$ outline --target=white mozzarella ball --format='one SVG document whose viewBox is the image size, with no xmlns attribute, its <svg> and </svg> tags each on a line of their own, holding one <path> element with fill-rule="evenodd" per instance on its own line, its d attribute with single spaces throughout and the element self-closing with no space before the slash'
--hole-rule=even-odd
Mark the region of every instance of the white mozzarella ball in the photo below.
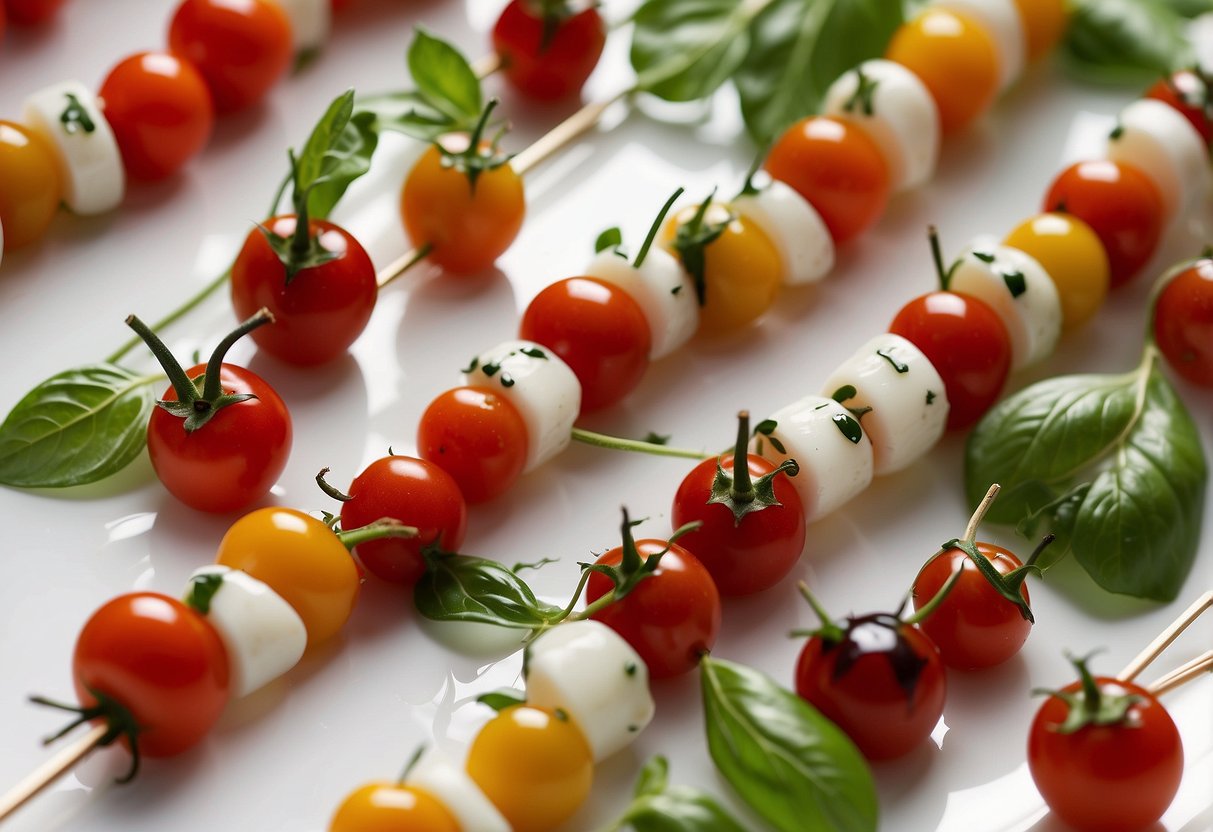
<svg viewBox="0 0 1213 832">
<path fill-rule="evenodd" d="M 851 121 L 863 129 L 876 143 L 888 166 L 891 190 L 905 190 L 923 185 L 933 175 L 939 154 L 940 140 L 940 120 L 937 106 L 925 85 L 913 72 L 894 62 L 879 59 L 866 61 L 858 69 L 845 72 L 828 88 L 823 105 L 823 114 Z M 857 96 L 860 84 L 860 72 L 870 88 L 870 112 L 862 98 Z"/>
<path fill-rule="evenodd" d="M 196 570 L 190 580 L 203 576 L 217 576 L 222 582 L 212 596 L 205 616 L 218 633 L 225 646 L 230 666 L 232 697 L 237 698 L 247 695 L 290 670 L 303 655 L 307 642 L 307 632 L 303 621 L 290 604 L 268 586 L 245 572 L 218 565 L 209 565 Z"/>
<path fill-rule="evenodd" d="M 999 89 L 1004 90 L 1016 81 L 1021 74 L 1027 57 L 1026 36 L 1021 15 L 1013 0 L 933 0 L 932 5 L 964 15 L 977 24 L 989 35 L 993 43 L 999 67 Z"/>
<path fill-rule="evenodd" d="M 546 708 L 563 710 L 583 734 L 596 762 L 604 759 L 630 744 L 654 716 L 655 706 L 650 690 L 647 666 L 631 646 L 611 628 L 597 621 L 586 620 L 560 624 L 535 640 L 528 648 L 526 665 L 526 696 L 528 704 Z"/>
<path fill-rule="evenodd" d="M 525 423 L 528 437 L 527 456 L 524 471 L 531 471 L 565 449 L 571 440 L 571 432 L 581 407 L 581 387 L 575 375 L 565 362 L 549 349 L 533 342 L 517 340 L 505 342 L 479 355 L 464 376 L 467 385 L 492 388 L 515 406 Z"/>
<path fill-rule="evenodd" d="M 98 105 L 95 95 L 77 81 L 67 81 L 47 87 L 32 94 L 25 100 L 22 119 L 30 129 L 42 135 L 55 149 L 64 189 L 64 200 L 71 211 L 82 215 L 100 214 L 120 205 L 124 195 L 125 173 L 120 152 L 111 128 Z"/>
<path fill-rule="evenodd" d="M 1184 116 L 1164 102 L 1152 99 L 1139 99 L 1123 109 L 1120 114 L 1117 127 L 1107 141 L 1106 158 L 1134 166 L 1140 170 L 1155 184 L 1160 195 L 1167 218 L 1173 220 L 1186 214 L 1208 187 L 1208 155 L 1200 136 Z"/>
<path fill-rule="evenodd" d="M 1017 370 L 1036 363 L 1052 354 L 1060 335 L 1062 318 L 1060 299 L 1055 283 L 1038 261 L 1020 250 L 1001 245 L 992 237 L 982 237 L 975 240 L 966 250 L 952 274 L 948 289 L 978 298 L 991 307 L 1007 329 L 1012 349 L 1012 369 Z"/>
<path fill-rule="evenodd" d="M 872 408 L 861 418 L 861 425 L 872 443 L 875 475 L 883 475 L 902 470 L 922 456 L 936 444 L 945 431 L 949 406 L 943 381 L 930 361 L 913 343 L 896 334 L 884 333 L 870 340 L 831 374 L 823 387 L 822 394 L 834 398 L 850 386 L 855 392 L 840 403 L 849 408 Z"/>
<path fill-rule="evenodd" d="M 428 747 L 406 777 L 405 784 L 418 787 L 441 802 L 458 824 L 461 832 L 511 832 L 510 825 L 479 787 L 467 774 L 464 769 L 448 759 L 438 750 Z"/>
<path fill-rule="evenodd" d="M 674 352 L 693 337 L 698 328 L 700 311 L 693 281 L 673 255 L 653 244 L 639 268 L 633 267 L 629 260 L 609 250 L 600 251 L 586 268 L 584 274 L 618 286 L 627 292 L 639 305 L 649 325 L 651 333 L 650 359 L 657 360 Z"/>
<path fill-rule="evenodd" d="M 293 49 L 298 53 L 316 49 L 324 45 L 328 37 L 331 20 L 331 0 L 273 0 L 283 9 L 291 25 Z"/>
<path fill-rule="evenodd" d="M 809 523 L 835 510 L 867 487 L 872 480 L 874 467 L 872 443 L 856 419 L 845 406 L 830 398 L 810 395 L 782 408 L 770 417 L 777 425 L 769 435 L 757 435 L 751 443 L 752 449 L 776 465 L 791 457 L 801 467 L 798 475 L 790 479 L 801 497 Z"/>
<path fill-rule="evenodd" d="M 833 268 L 835 252 L 833 240 L 824 222 L 814 207 L 790 186 L 778 180 L 772 180 L 769 185 L 753 194 L 745 194 L 732 201 L 731 205 L 737 214 L 751 222 L 767 235 L 779 252 L 783 265 L 783 282 L 791 286 L 820 281 Z"/>
</svg>

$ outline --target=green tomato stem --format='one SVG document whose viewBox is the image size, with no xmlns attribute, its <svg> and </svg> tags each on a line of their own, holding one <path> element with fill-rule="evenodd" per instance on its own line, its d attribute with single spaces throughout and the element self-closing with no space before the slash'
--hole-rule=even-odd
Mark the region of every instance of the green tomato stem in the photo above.
<svg viewBox="0 0 1213 832">
<path fill-rule="evenodd" d="M 746 503 L 752 501 L 755 496 L 755 490 L 749 469 L 748 458 L 748 444 L 750 436 L 749 411 L 743 410 L 738 413 L 738 432 L 734 451 L 732 477 L 732 485 L 729 494 L 736 503 Z"/>
<path fill-rule="evenodd" d="M 200 291 L 190 298 L 181 306 L 153 324 L 151 328 L 156 331 L 162 331 L 197 307 L 227 282 L 231 275 L 231 266 L 221 274 L 203 287 Z M 105 359 L 107 363 L 116 363 L 144 341 L 140 336 L 135 336 L 123 344 L 113 353 Z"/>
<path fill-rule="evenodd" d="M 910 625 L 920 624 L 933 614 L 943 602 L 959 580 L 964 570 L 963 561 L 952 573 L 948 580 L 928 603 L 916 610 L 914 614 L 903 619 L 903 623 Z"/>
<path fill-rule="evenodd" d="M 390 518 L 382 518 L 369 524 L 355 529 L 336 532 L 336 536 L 347 549 L 351 550 L 361 543 L 386 538 L 400 538 L 409 539 L 416 538 L 420 532 L 414 527 L 405 525 Z"/>
<path fill-rule="evenodd" d="M 129 315 L 125 323 L 138 334 L 134 343 L 145 343 L 153 354 L 168 377 L 180 401 L 190 403 L 198 398 L 197 389 L 173 354 L 155 332 L 134 315 Z"/>
<path fill-rule="evenodd" d="M 650 455 L 700 460 L 713 456 L 700 451 L 673 447 L 647 442 L 610 436 L 575 427 L 571 431 L 571 438 L 584 444 L 607 449 L 652 454 Z"/>
<path fill-rule="evenodd" d="M 274 322 L 274 317 L 264 306 L 224 338 L 216 347 L 207 363 L 202 399 L 214 403 L 222 394 L 221 371 L 223 360 L 230 349 L 239 339 L 262 325 Z"/>
<path fill-rule="evenodd" d="M 994 483 L 989 488 L 986 494 L 970 518 L 965 530 L 963 540 L 970 544 L 974 544 L 977 530 L 982 520 L 1001 489 L 1000 484 Z"/>
<path fill-rule="evenodd" d="M 679 187 L 666 201 L 651 226 L 645 239 L 632 264 L 634 269 L 639 269 L 643 263 L 669 211 L 675 202 L 684 192 L 684 188 Z"/>
</svg>

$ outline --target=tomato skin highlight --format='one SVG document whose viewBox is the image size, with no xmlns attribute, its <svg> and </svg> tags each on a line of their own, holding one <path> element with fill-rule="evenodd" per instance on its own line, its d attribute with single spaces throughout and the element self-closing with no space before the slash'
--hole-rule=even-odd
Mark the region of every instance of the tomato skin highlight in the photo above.
<svg viewBox="0 0 1213 832">
<path fill-rule="evenodd" d="M 230 676 L 227 653 L 217 632 L 202 616 L 172 597 L 150 592 L 134 592 L 112 599 L 95 612 L 80 632 L 73 655 L 73 676 L 80 703 L 88 708 L 98 702 L 91 690 L 112 698 L 128 710 L 139 727 L 136 743 L 141 754 L 155 758 L 181 753 L 200 741 L 217 721 L 229 698 Z"/>
<path fill-rule="evenodd" d="M 1153 331 L 1156 344 L 1175 371 L 1188 381 L 1206 387 L 1213 387 L 1213 260 L 1202 258 L 1181 271 L 1167 282 L 1156 299 L 1153 316 Z"/>
<path fill-rule="evenodd" d="M 598 62 L 606 42 L 606 27 L 597 9 L 593 6 L 557 22 L 554 31 L 545 38 L 546 24 L 542 17 L 533 15 L 524 0 L 511 0 L 499 16 L 492 33 L 492 42 L 503 63 L 505 76 L 509 83 L 529 98 L 544 101 L 560 100 L 579 92 Z"/>
<path fill-rule="evenodd" d="M 655 571 L 641 581 L 622 599 L 593 614 L 592 618 L 606 624 L 620 634 L 644 660 L 653 679 L 669 678 L 690 671 L 698 665 L 701 655 L 715 644 L 721 621 L 720 595 L 709 573 L 693 554 L 679 545 L 656 539 L 643 539 L 635 542 L 642 560 L 670 546 Z M 586 589 L 586 603 L 593 603 L 614 588 L 610 578 L 595 571 L 589 577 Z M 615 547 L 598 558 L 595 563 L 618 566 L 622 560 L 622 547 Z"/>
<path fill-rule="evenodd" d="M 488 269 L 509 247 L 521 228 L 525 212 L 525 198 L 521 179 L 507 163 L 479 174 L 473 190 L 467 175 L 454 167 L 444 166 L 442 153 L 432 145 L 416 162 L 406 178 L 401 195 L 401 212 L 406 231 L 415 246 L 431 245 L 429 259 L 450 273 L 460 275 L 475 274 Z"/>
<path fill-rule="evenodd" d="M 843 729 L 866 757 L 874 761 L 893 759 L 911 751 L 929 736 L 942 715 L 946 690 L 945 672 L 937 648 L 917 627 L 902 624 L 893 617 L 880 615 L 848 620 L 844 640 L 830 646 L 818 636 L 810 638 L 800 653 L 795 672 L 797 693 Z M 921 666 L 911 699 L 907 697 L 889 659 L 899 638 Z M 857 654 L 849 667 L 840 670 L 839 661 L 850 650 Z"/>
<path fill-rule="evenodd" d="M 1036 259 L 1054 281 L 1062 308 L 1063 330 L 1071 331 L 1087 322 L 1104 303 L 1110 282 L 1110 269 L 1104 246 L 1090 226 L 1075 216 L 1058 213 L 1045 213 L 1025 221 L 1010 232 L 1004 240 L 1005 245 L 1021 250 Z"/>
<path fill-rule="evenodd" d="M 575 277 L 559 281 L 545 288 L 529 304 L 520 321 L 519 338 L 544 345 L 566 362 L 576 376 L 582 387 L 581 412 L 585 413 L 617 404 L 640 383 L 648 366 L 651 343 L 649 324 L 637 302 L 623 289 L 595 278 Z"/>
<path fill-rule="evenodd" d="M 201 428 L 191 433 L 185 431 L 182 419 L 159 408 L 154 408 L 148 424 L 148 448 L 150 459 L 159 479 L 173 496 L 192 508 L 213 513 L 225 513 L 248 507 L 268 493 L 284 469 L 292 443 L 292 423 L 284 402 L 268 384 L 250 370 L 224 363 L 220 372 L 223 392 L 231 394 L 253 394 L 254 398 L 222 408 Z M 207 368 L 204 363 L 185 371 L 191 381 L 200 378 Z M 161 398 L 166 401 L 177 401 L 176 390 L 171 385 Z"/>
<path fill-rule="evenodd" d="M 445 806 L 438 799 L 419 787 L 384 781 L 365 784 L 348 795 L 336 811 L 328 826 L 329 832 L 461 832 L 460 826 Z"/>
<path fill-rule="evenodd" d="M 231 271 L 231 298 L 237 319 L 246 320 L 264 306 L 273 314 L 276 323 L 252 331 L 251 336 L 260 348 L 287 363 L 299 366 L 316 366 L 343 356 L 363 331 L 374 309 L 378 291 L 374 266 L 359 242 L 341 227 L 323 220 L 310 220 L 309 231 L 325 250 L 339 254 L 335 260 L 298 271 L 288 283 L 285 268 L 259 228 L 251 229 Z M 295 215 L 270 218 L 264 224 L 270 231 L 289 239 L 297 226 Z"/>
<path fill-rule="evenodd" d="M 775 498 L 780 504 L 746 514 L 738 524 L 731 508 L 719 503 L 708 503 L 717 469 L 717 459 L 709 459 L 700 463 L 684 478 L 675 495 L 671 515 L 672 525 L 677 528 L 694 521 L 702 521 L 703 527 L 682 536 L 679 542 L 691 551 L 709 573 L 722 596 L 745 596 L 772 587 L 788 574 L 799 560 L 805 544 L 805 516 L 800 495 L 784 473 L 776 477 L 773 484 Z M 750 475 L 755 481 L 774 470 L 774 465 L 763 457 L 751 453 L 747 459 Z M 735 454 L 729 453 L 719 459 L 720 466 L 731 476 L 735 468 Z"/>
<path fill-rule="evenodd" d="M 1005 326 L 989 306 L 976 298 L 958 293 L 941 291 L 927 294 L 913 300 L 901 309 L 890 325 L 889 332 L 903 336 L 920 349 L 932 363 L 944 381 L 950 408 L 947 425 L 951 431 L 967 428 L 976 422 L 998 398 L 1009 374 L 1011 362 L 1011 345 Z"/>
<path fill-rule="evenodd" d="M 166 178 L 176 173 L 206 146 L 213 130 L 214 106 L 205 81 L 191 63 L 169 52 L 142 52 L 125 58 L 112 68 L 102 84 L 99 93 L 101 107 L 115 135 L 127 174 L 133 179 L 150 181 Z"/>
<path fill-rule="evenodd" d="M 1053 813 L 1078 832 L 1135 832 L 1149 827 L 1165 813 L 1178 790 L 1183 770 L 1183 749 L 1179 732 L 1164 706 L 1144 688 L 1107 677 L 1095 677 L 1096 686 L 1141 697 L 1131 708 L 1127 717 L 1132 724 L 1103 726 L 1089 725 L 1067 735 L 1057 730 L 1064 722 L 1070 706 L 1054 695 L 1044 701 L 1033 720 L 1029 735 L 1027 753 L 1029 769 L 1039 791 Z M 1068 693 L 1080 693 L 1081 685 L 1078 681 L 1062 689 Z"/>
<path fill-rule="evenodd" d="M 42 237 L 56 214 L 62 197 L 62 183 L 54 151 L 39 135 L 14 122 L 0 121 L 0 179 L 3 183 L 0 193 L 0 224 L 3 228 L 3 246 L 6 251 L 16 249 L 36 241 Z"/>
<path fill-rule="evenodd" d="M 964 566 L 962 575 L 936 609 L 919 626 L 936 645 L 944 664 L 960 670 L 974 670 L 992 667 L 1006 661 L 1019 652 L 1031 632 L 1032 623 L 1024 618 L 1017 607 L 998 594 L 978 570 L 976 564 L 961 550 L 953 548 L 939 552 L 923 566 L 913 584 L 912 596 L 915 609 L 921 608 L 940 592 L 960 563 Z M 976 546 L 1000 574 L 1006 574 L 1023 565 L 1008 549 L 979 541 Z M 1020 594 L 1026 603 L 1031 601 L 1025 582 L 1020 587 Z"/>
<path fill-rule="evenodd" d="M 430 404 L 419 422 L 417 443 L 421 457 L 447 472 L 454 479 L 468 504 L 485 502 L 507 491 L 522 473 L 526 461 L 528 440 L 526 425 L 516 408 L 507 400 L 489 388 L 461 387 L 444 392 Z"/>
<path fill-rule="evenodd" d="M 266 0 L 182 0 L 170 22 L 168 39 L 172 51 L 191 62 L 206 81 L 218 112 L 231 112 L 246 108 L 260 101 L 268 91 L 288 70 L 292 56 L 292 34 L 289 21 L 281 7 Z"/>
<path fill-rule="evenodd" d="M 457 552 L 464 539 L 467 526 L 467 505 L 455 480 L 438 466 L 424 460 L 401 456 L 389 456 L 373 462 L 353 480 L 347 492 L 351 499 L 341 504 L 341 528 L 352 530 L 384 518 L 390 518 L 418 529 L 417 538 L 387 538 L 359 543 L 353 552 L 369 572 L 386 581 L 411 585 L 425 572 L 425 562 L 421 552 L 422 547 L 436 541 L 443 551 Z"/>
<path fill-rule="evenodd" d="M 819 212 L 836 244 L 842 245 L 878 221 L 886 206 L 891 191 L 888 166 L 876 143 L 859 126 L 833 117 L 813 116 L 801 120 L 787 129 L 772 147 L 763 166 L 775 178 L 792 187 Z"/>
<path fill-rule="evenodd" d="M 1119 287 L 1137 275 L 1154 253 L 1163 232 L 1163 204 L 1157 188 L 1144 173 L 1131 165 L 1107 160 L 1097 160 L 1072 164 L 1055 178 L 1046 195 L 1042 210 L 1046 212 L 1064 212 L 1074 215 L 1089 225 L 1103 243 L 1109 262 L 1111 288 Z"/>
</svg>

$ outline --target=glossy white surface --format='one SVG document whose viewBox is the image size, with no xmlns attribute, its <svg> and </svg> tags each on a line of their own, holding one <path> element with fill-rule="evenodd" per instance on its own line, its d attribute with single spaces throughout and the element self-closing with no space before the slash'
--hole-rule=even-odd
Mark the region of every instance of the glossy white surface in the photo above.
<svg viewBox="0 0 1213 832">
<path fill-rule="evenodd" d="M 727 92 L 714 109 L 645 105 L 534 172 L 528 179 L 529 217 L 498 273 L 463 281 L 422 269 L 388 289 L 351 358 L 319 370 L 296 372 L 242 346 L 234 354 L 273 382 L 295 412 L 296 448 L 272 501 L 310 509 L 332 508 L 311 479 L 326 464 L 339 484 L 387 449 L 410 450 L 418 417 L 433 396 L 456 382 L 468 357 L 514 335 L 519 311 L 543 285 L 582 269 L 600 229 L 619 223 L 630 241 L 642 239 L 653 209 L 679 184 L 697 199 L 713 187 L 738 188 L 754 150 L 741 138 Z M 521 661 L 456 656 L 426 634 L 400 590 L 369 582 L 344 636 L 229 713 L 203 745 L 176 760 L 150 761 L 133 786 L 110 786 L 127 765 L 121 751 L 100 752 L 22 813 L 6 830 L 202 831 L 216 829 L 319 831 L 344 795 L 364 780 L 394 777 L 418 743 L 436 743 L 457 757 L 487 713 L 474 696 L 518 681 Z M 370 91 L 400 85 L 409 26 L 419 20 L 480 56 L 499 1 L 413 3 L 358 0 L 334 22 L 329 48 L 306 72 L 278 86 L 265 106 L 221 121 L 211 147 L 176 181 L 132 188 L 120 212 L 87 220 L 60 213 L 43 245 L 5 256 L 0 276 L 0 335 L 7 357 L 0 379 L 0 410 L 7 412 L 32 385 L 66 366 L 98 360 L 126 338 L 124 316 L 158 317 L 220 270 L 264 208 L 283 169 L 285 146 L 299 143 L 329 100 L 349 85 Z M 656 429 L 683 446 L 716 448 L 731 442 L 738 408 L 764 415 L 819 387 L 833 368 L 884 327 L 903 303 L 935 284 L 924 229 L 937 223 L 950 256 L 976 233 L 1002 234 L 1035 210 L 1048 183 L 1063 164 L 1096 151 L 1132 92 L 1075 88 L 1050 67 L 1037 67 L 1006 95 L 986 122 L 944 145 L 936 180 L 893 201 L 878 227 L 841 251 L 835 272 L 817 286 L 785 291 L 760 326 L 726 340 L 696 341 L 656 365 L 626 403 L 584 422 L 587 428 L 634 436 Z M 24 703 L 29 692 L 69 698 L 71 649 L 80 625 L 105 599 L 137 587 L 176 593 L 193 568 L 209 561 L 231 518 L 202 516 L 176 503 L 157 485 L 145 460 L 102 487 L 52 494 L 0 490 L 6 557 L 0 591 L 0 789 L 49 756 L 38 740 L 61 725 L 61 715 Z M 1206 529 L 1196 569 L 1178 602 L 1162 607 L 1102 597 L 1073 566 L 1060 567 L 1032 589 L 1039 624 L 1020 658 L 988 673 L 952 676 L 943 725 L 910 757 L 877 768 L 883 829 L 895 832 L 1061 832 L 1039 800 L 1024 766 L 1025 732 L 1037 705 L 1027 691 L 1070 680 L 1062 649 L 1082 653 L 1103 646 L 1096 667 L 1115 672 L 1213 579 L 1213 530 Z M 876 483 L 842 510 L 810 526 L 806 555 L 789 580 L 761 596 L 727 603 L 718 656 L 750 662 L 788 684 L 799 645 L 784 634 L 814 621 L 793 587 L 803 577 L 836 614 L 895 606 L 922 561 L 966 522 L 959 477 L 963 439 L 950 436 L 921 462 Z M 688 464 L 573 447 L 494 503 L 473 509 L 465 551 L 511 563 L 559 556 L 560 562 L 530 576 L 544 597 L 563 600 L 574 584 L 577 561 L 616 543 L 619 504 L 650 518 L 640 533 L 668 534 L 669 501 Z M 0 113 L 12 117 L 28 92 L 71 76 L 94 86 L 122 55 L 160 44 L 173 5 L 167 0 L 75 0 L 42 35 L 9 33 L 0 49 Z M 592 800 L 565 832 L 597 829 L 620 808 L 643 759 L 658 752 L 671 756 L 673 781 L 700 784 L 737 806 L 707 760 L 696 680 L 691 678 L 656 685 L 657 718 L 631 749 L 600 766 Z M 1061 372 L 1119 370 L 1135 364 L 1150 278 L 1120 289 L 1088 327 L 1063 338 L 1057 354 L 1011 384 Z M 1160 826 L 1168 832 L 1201 832 L 1213 826 L 1213 679 L 1207 678 L 1167 697 L 1186 744 L 1187 770 L 1181 793 Z M 404 250 L 395 197 L 410 151 L 395 142 L 378 162 L 379 172 L 340 213 L 381 266 Z M 219 297 L 167 336 L 180 355 L 211 347 L 232 317 Z M 571 108 L 532 106 L 506 90 L 502 107 L 518 128 L 508 145 L 515 150 Z M 1208 240 L 1209 208 L 1203 205 L 1195 232 L 1175 231 L 1147 271 L 1153 275 Z M 1180 389 L 1213 452 L 1213 395 L 1181 384 Z M 1162 667 L 1175 666 L 1208 648 L 1212 619 L 1174 645 Z M 615 91 L 626 48 L 616 41 L 588 96 Z M 985 536 L 1025 549 L 1007 530 L 988 530 Z"/>
</svg>

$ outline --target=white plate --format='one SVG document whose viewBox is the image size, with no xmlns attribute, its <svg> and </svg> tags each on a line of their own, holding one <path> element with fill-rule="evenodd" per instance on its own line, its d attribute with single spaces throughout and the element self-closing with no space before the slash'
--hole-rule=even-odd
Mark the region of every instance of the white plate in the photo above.
<svg viewBox="0 0 1213 832">
<path fill-rule="evenodd" d="M 419 742 L 462 748 L 487 714 L 473 696 L 516 681 L 520 662 L 454 656 L 424 633 L 406 596 L 371 582 L 344 636 L 269 690 L 232 709 L 210 739 L 180 759 L 149 761 L 136 784 L 118 789 L 107 784 L 126 764 L 122 752 L 100 752 L 18 816 L 13 830 L 320 830 L 344 794 L 366 779 L 393 777 Z M 638 112 L 538 170 L 527 182 L 530 202 L 526 227 L 493 278 L 466 281 L 419 272 L 389 289 L 349 361 L 303 374 L 253 355 L 251 367 L 271 378 L 295 412 L 296 449 L 272 501 L 310 509 L 331 508 L 311 479 L 325 465 L 340 484 L 388 448 L 412 449 L 417 418 L 433 396 L 457 381 L 462 359 L 514 334 L 519 311 L 543 285 L 580 270 L 600 229 L 617 223 L 636 242 L 663 200 L 679 184 L 692 196 L 737 186 L 753 150 L 738 135 L 734 103 L 723 93 L 711 119 L 701 107 L 662 108 L 662 123 Z M 0 341 L 7 357 L 0 378 L 0 410 L 7 412 L 26 390 L 56 371 L 101 358 L 126 338 L 125 314 L 156 318 L 216 273 L 265 205 L 283 169 L 285 146 L 300 142 L 329 99 L 350 85 L 369 91 L 400 86 L 409 26 L 420 19 L 477 57 L 484 51 L 497 0 L 475 0 L 468 6 L 360 0 L 335 22 L 332 44 L 313 67 L 277 87 L 265 107 L 221 121 L 212 145 L 176 181 L 132 188 L 122 211 L 86 220 L 59 215 L 43 245 L 5 257 L 0 276 Z M 977 128 L 947 144 L 936 181 L 894 200 L 879 225 L 843 251 L 837 268 L 819 288 L 785 291 L 762 325 L 729 341 L 698 342 L 654 367 L 627 403 L 585 422 L 587 427 L 636 437 L 655 429 L 692 448 L 728 445 L 738 408 L 764 414 L 817 387 L 834 366 L 889 322 L 902 303 L 934 286 L 924 227 L 935 222 L 950 253 L 978 233 L 1002 234 L 1037 208 L 1047 184 L 1063 164 L 1093 151 L 1131 92 L 1076 87 L 1049 66 L 1033 69 Z M 104 489 L 62 495 L 0 490 L 6 545 L 0 596 L 0 789 L 48 757 L 38 740 L 58 727 L 62 715 L 24 703 L 29 692 L 70 698 L 70 655 L 80 624 L 106 599 L 137 587 L 177 593 L 189 572 L 208 561 L 231 518 L 202 516 L 175 503 L 154 480 L 145 459 Z M 1213 531 L 1206 531 L 1196 568 L 1178 602 L 1163 607 L 1106 598 L 1071 566 L 1032 586 L 1039 625 L 1019 659 L 988 673 L 951 676 L 944 726 L 910 758 L 876 768 L 885 830 L 1055 831 L 1024 767 L 1024 741 L 1036 705 L 1029 688 L 1064 684 L 1072 674 L 1061 653 L 1106 648 L 1094 664 L 1114 673 L 1213 579 Z M 921 465 L 879 482 L 846 509 L 811 527 L 807 552 L 791 579 L 763 596 L 727 604 L 718 656 L 744 660 L 789 683 L 799 645 L 784 634 L 814 619 L 792 587 L 802 577 L 836 614 L 893 607 L 925 557 L 964 526 L 960 437 L 951 437 Z M 562 558 L 532 578 L 541 594 L 564 598 L 574 585 L 577 562 L 616 543 L 619 504 L 651 518 L 641 532 L 667 534 L 669 502 L 687 464 L 575 447 L 497 502 L 473 510 L 466 551 L 511 562 Z M 0 113 L 16 114 L 26 92 L 74 76 L 94 88 L 119 57 L 161 43 L 173 3 L 165 0 L 76 1 L 45 34 L 8 35 L 1 52 Z M 706 757 L 697 684 L 690 678 L 657 686 L 658 718 L 633 749 L 599 768 L 592 800 L 567 830 L 597 829 L 622 806 L 641 761 L 658 752 L 671 756 L 673 781 L 702 785 L 737 806 Z M 1204 244 L 1207 234 L 1173 234 L 1140 281 L 1116 293 L 1091 326 L 1066 338 L 1039 374 L 1126 369 L 1137 360 L 1150 276 Z M 1171 832 L 1213 829 L 1213 678 L 1167 697 L 1187 746 L 1185 785 L 1162 826 Z M 404 249 L 395 200 L 403 158 L 359 189 L 365 196 L 341 211 L 381 265 Z M 167 336 L 180 355 L 211 347 L 232 315 L 221 297 Z M 515 150 L 567 110 L 526 105 L 507 91 L 503 108 L 516 123 Z M 626 49 L 616 41 L 588 93 L 595 98 L 619 88 Z M 1181 383 L 1180 390 L 1213 450 L 1213 395 Z M 1212 619 L 1174 645 L 1166 667 L 1198 655 L 1213 637 Z M 984 535 L 1026 549 L 1004 529 Z"/>
</svg>

